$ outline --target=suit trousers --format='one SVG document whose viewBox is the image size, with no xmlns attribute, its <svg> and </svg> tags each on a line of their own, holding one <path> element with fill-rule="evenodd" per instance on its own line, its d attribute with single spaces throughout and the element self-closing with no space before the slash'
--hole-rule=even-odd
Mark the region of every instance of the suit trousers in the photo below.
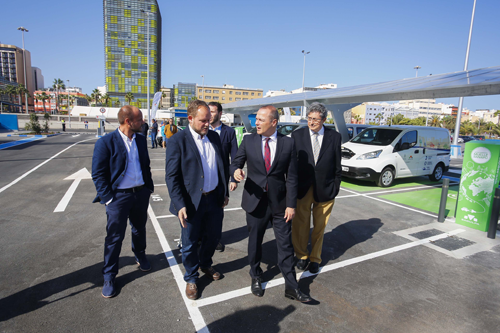
<svg viewBox="0 0 500 333">
<path fill-rule="evenodd" d="M 106 206 L 107 222 L 106 230 L 107 234 L 105 239 L 104 254 L 104 266 L 102 271 L 105 280 L 111 280 L 117 275 L 119 267 L 119 258 L 128 220 L 130 221 L 131 228 L 132 250 L 134 254 L 144 253 L 146 248 L 146 233 L 147 209 L 149 205 L 150 190 L 144 186 L 139 192 L 133 193 L 126 193 L 116 192 L 111 203 Z"/>
<path fill-rule="evenodd" d="M 325 202 L 318 203 L 314 200 L 313 187 L 312 185 L 305 196 L 301 199 L 297 199 L 297 208 L 295 217 L 293 221 L 292 234 L 293 244 L 297 258 L 304 260 L 309 258 L 311 262 L 321 263 L 321 255 L 324 235 L 324 231 L 328 222 L 334 203 L 335 199 Z M 313 225 L 313 229 L 311 235 L 311 252 L 309 256 L 308 248 L 310 229 L 311 207 L 312 205 Z"/>
<path fill-rule="evenodd" d="M 255 210 L 251 213 L 246 213 L 247 227 L 249 232 L 248 247 L 248 253 L 250 268 L 250 276 L 253 278 L 260 278 L 263 272 L 260 266 L 262 255 L 262 246 L 263 238 L 269 222 L 271 222 L 273 227 L 277 247 L 278 257 L 278 266 L 285 280 L 285 285 L 286 289 L 298 289 L 298 284 L 296 277 L 296 273 L 294 267 L 294 253 L 291 236 L 291 232 L 292 220 L 287 223 L 284 217 L 284 212 L 273 213 L 270 206 L 272 203 L 268 202 L 267 196 L 265 193 Z"/>
<path fill-rule="evenodd" d="M 194 216 L 188 216 L 186 228 L 182 228 L 181 236 L 182 244 L 182 260 L 185 270 L 184 280 L 189 283 L 196 283 L 199 275 L 198 268 L 208 268 L 212 266 L 212 258 L 216 247 L 220 240 L 221 236 L 223 213 L 223 208 L 217 201 L 217 190 L 207 195 L 202 195 L 200 203 Z M 201 238 L 201 246 L 197 245 Z"/>
<path fill-rule="evenodd" d="M 151 136 L 152 148 L 158 147 L 157 140 L 156 142 L 157 134 L 158 133 L 153 133 L 155 132 L 151 131 L 151 135 L 149 136 Z"/>
</svg>

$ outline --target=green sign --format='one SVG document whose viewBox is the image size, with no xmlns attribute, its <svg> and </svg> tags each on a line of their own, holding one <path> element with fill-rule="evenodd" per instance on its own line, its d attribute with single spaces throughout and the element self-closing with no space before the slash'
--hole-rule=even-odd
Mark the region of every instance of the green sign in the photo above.
<svg viewBox="0 0 500 333">
<path fill-rule="evenodd" d="M 243 131 L 244 127 L 235 127 L 234 130 L 235 130 L 238 144 L 239 147 L 243 139 Z"/>
<path fill-rule="evenodd" d="M 477 140 L 466 143 L 463 162 L 461 180 L 459 192 L 459 200 L 457 208 L 456 223 L 483 231 L 488 231 L 492 208 L 492 203 L 495 191 L 499 184 L 500 152 L 500 141 L 489 140 L 481 141 Z"/>
</svg>

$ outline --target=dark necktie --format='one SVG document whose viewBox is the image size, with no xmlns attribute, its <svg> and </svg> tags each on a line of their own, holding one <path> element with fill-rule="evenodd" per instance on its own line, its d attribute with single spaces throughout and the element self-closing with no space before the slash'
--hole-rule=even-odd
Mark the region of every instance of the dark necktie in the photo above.
<svg viewBox="0 0 500 333">
<path fill-rule="evenodd" d="M 266 171 L 268 174 L 271 166 L 271 154 L 270 150 L 269 143 L 270 138 L 266 138 L 264 158 L 265 162 Z"/>
</svg>

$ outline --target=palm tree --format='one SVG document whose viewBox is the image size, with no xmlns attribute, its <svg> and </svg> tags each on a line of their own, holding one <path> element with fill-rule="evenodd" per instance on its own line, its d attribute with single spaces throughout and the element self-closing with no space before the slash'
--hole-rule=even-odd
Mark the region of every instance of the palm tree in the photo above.
<svg viewBox="0 0 500 333">
<path fill-rule="evenodd" d="M 100 92 L 97 88 L 93 90 L 91 96 L 95 102 L 95 106 L 97 106 L 97 105 L 100 101 L 101 97 L 101 93 Z"/>
<path fill-rule="evenodd" d="M 357 125 L 358 124 L 359 124 L 361 120 L 361 116 L 359 114 L 355 114 L 353 117 L 353 118 Z"/>
<path fill-rule="evenodd" d="M 42 93 L 39 98 L 41 100 L 42 100 L 44 111 L 46 113 L 47 113 L 46 110 L 45 102 L 48 98 L 50 101 L 50 96 L 45 93 L 47 92 L 42 92 Z"/>
<path fill-rule="evenodd" d="M 434 115 L 433 115 L 430 122 L 430 126 L 433 127 L 440 127 L 441 125 L 441 121 L 439 117 L 440 116 Z"/>
<path fill-rule="evenodd" d="M 62 81 L 59 77 L 58 79 L 54 79 L 52 88 L 53 88 L 56 93 L 56 112 L 59 112 L 59 90 L 61 89 L 65 89 L 65 86 L 63 80 Z"/>
<path fill-rule="evenodd" d="M 0 86 L 0 112 L 4 111 L 3 110 L 3 106 L 2 95 L 7 95 L 7 93 L 6 88 L 1 88 Z"/>
<path fill-rule="evenodd" d="M 6 90 L 7 95 L 9 96 L 9 102 L 12 103 L 12 96 L 17 94 L 16 90 L 17 90 L 16 86 L 12 85 L 7 85 Z"/>
<path fill-rule="evenodd" d="M 375 117 L 375 119 L 379 120 L 378 121 L 378 125 L 382 124 L 381 123 L 381 119 L 382 121 L 383 117 L 382 113 L 378 113 Z"/>
<path fill-rule="evenodd" d="M 129 92 L 125 95 L 125 99 L 126 99 L 128 104 L 130 105 L 132 101 L 133 99 L 134 101 L 134 95 L 130 92 Z"/>
<path fill-rule="evenodd" d="M 19 103 L 21 106 L 21 114 L 22 112 L 22 95 L 27 94 L 28 97 L 31 97 L 29 93 L 29 92 L 24 85 L 25 84 L 19 84 L 16 90 L 16 92 L 19 96 Z M 28 113 L 28 106 L 26 103 L 26 113 Z"/>
<path fill-rule="evenodd" d="M 83 97 L 88 101 L 89 105 L 90 106 L 91 106 L 91 102 L 93 98 L 87 94 Z"/>
<path fill-rule="evenodd" d="M 110 98 L 109 94 L 105 93 L 102 97 L 103 102 L 104 100 L 104 105 L 108 107 L 109 105 L 108 106 Z"/>
<path fill-rule="evenodd" d="M 500 110 L 496 110 L 498 111 L 495 111 L 494 116 L 497 116 L 498 117 L 498 121 L 497 124 L 500 124 Z"/>
</svg>

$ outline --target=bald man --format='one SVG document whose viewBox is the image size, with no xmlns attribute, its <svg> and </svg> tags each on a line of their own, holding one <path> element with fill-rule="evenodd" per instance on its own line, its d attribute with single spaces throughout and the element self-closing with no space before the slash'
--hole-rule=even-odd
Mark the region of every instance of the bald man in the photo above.
<svg viewBox="0 0 500 333">
<path fill-rule="evenodd" d="M 146 257 L 146 231 L 147 211 L 150 195 L 154 190 L 147 147 L 147 138 L 139 134 L 143 120 L 142 112 L 136 107 L 125 105 L 118 112 L 119 128 L 98 140 L 95 145 L 92 162 L 92 177 L 97 191 L 97 195 L 93 202 L 99 202 L 106 206 L 107 221 L 104 251 L 104 266 L 102 271 L 104 279 L 102 294 L 103 298 L 110 298 L 116 295 L 115 278 L 118 273 L 119 258 L 128 220 L 130 221 L 132 237 L 132 250 L 135 255 L 135 259 L 141 271 L 149 271 L 151 266 Z"/>
</svg>

